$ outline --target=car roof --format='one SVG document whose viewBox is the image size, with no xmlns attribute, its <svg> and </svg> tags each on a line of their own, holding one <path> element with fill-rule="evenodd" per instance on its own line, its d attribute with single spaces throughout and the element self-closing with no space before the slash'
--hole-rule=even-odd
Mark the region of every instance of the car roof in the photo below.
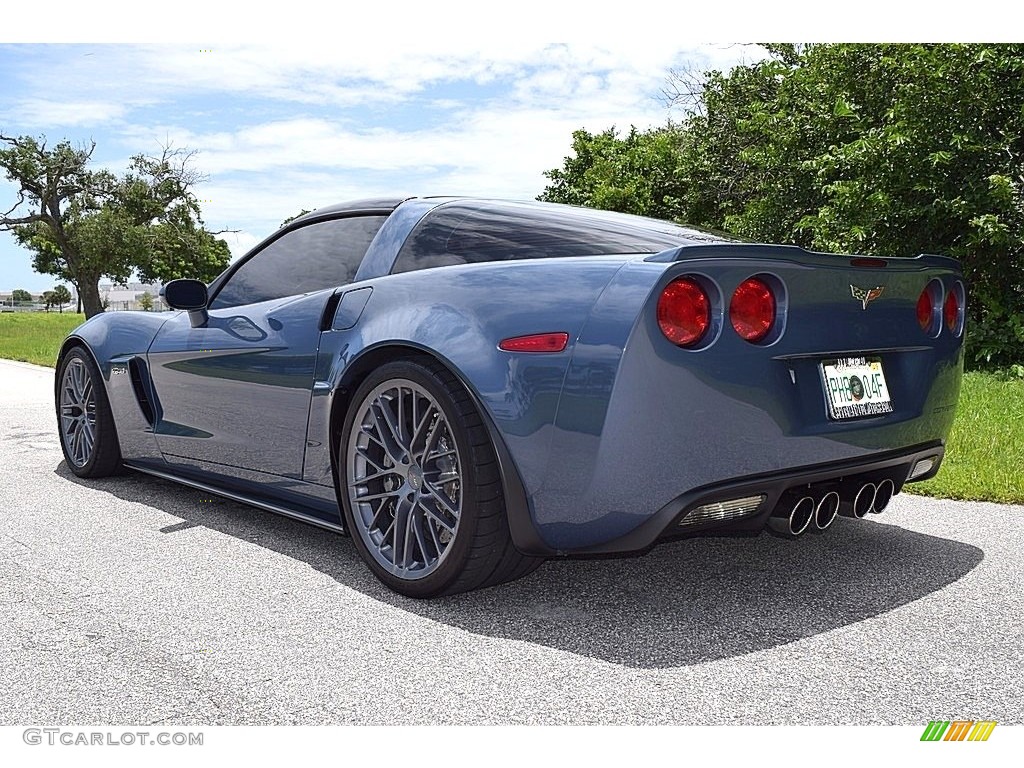
<svg viewBox="0 0 1024 768">
<path fill-rule="evenodd" d="M 333 204 L 319 208 L 295 218 L 290 224 L 294 222 L 304 222 L 309 220 L 322 218 L 342 213 L 380 211 L 393 211 L 398 205 L 414 196 L 405 195 L 388 197 L 365 198 Z"/>
<path fill-rule="evenodd" d="M 478 204 L 482 207 L 507 207 L 521 210 L 533 208 L 539 210 L 565 209 L 568 215 L 596 218 L 604 218 L 645 228 L 658 229 L 667 225 L 672 227 L 674 235 L 681 236 L 683 245 L 693 245 L 713 243 L 748 242 L 745 238 L 738 237 L 730 233 L 646 217 L 585 207 L 532 200 L 518 200 L 500 199 L 476 196 L 429 196 L 405 195 L 399 196 L 359 199 L 325 206 L 298 217 L 288 224 L 290 228 L 297 224 L 353 212 L 391 212 L 404 202 L 414 199 L 428 200 L 441 205 L 448 203 L 459 203 Z"/>
</svg>

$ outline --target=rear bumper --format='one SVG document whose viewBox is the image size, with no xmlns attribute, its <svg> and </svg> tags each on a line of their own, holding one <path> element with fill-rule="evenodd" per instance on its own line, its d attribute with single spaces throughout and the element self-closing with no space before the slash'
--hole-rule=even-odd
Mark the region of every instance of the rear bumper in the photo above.
<svg viewBox="0 0 1024 768">
<path fill-rule="evenodd" d="M 914 481 L 926 480 L 937 473 L 944 454 L 944 445 L 937 441 L 897 451 L 875 454 L 865 457 L 739 478 L 695 489 L 675 498 L 626 535 L 598 545 L 565 553 L 576 555 L 624 554 L 642 551 L 661 541 L 700 535 L 755 534 L 764 529 L 768 519 L 781 498 L 788 492 L 809 486 L 823 486 L 847 482 L 878 481 L 885 478 L 892 480 L 898 493 L 918 463 L 933 458 L 934 462 L 926 472 L 914 477 Z M 691 512 L 701 506 L 752 496 L 764 496 L 756 510 L 741 519 L 726 522 L 711 520 L 691 525 L 682 524 Z"/>
</svg>

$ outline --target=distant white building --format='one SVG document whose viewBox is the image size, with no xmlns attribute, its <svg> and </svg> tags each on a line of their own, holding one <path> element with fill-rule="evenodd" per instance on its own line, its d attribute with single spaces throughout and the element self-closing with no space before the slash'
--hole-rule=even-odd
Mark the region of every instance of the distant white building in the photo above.
<svg viewBox="0 0 1024 768">
<path fill-rule="evenodd" d="M 145 284 L 136 282 L 134 283 L 122 284 L 100 283 L 99 288 L 100 302 L 110 311 L 142 310 L 143 306 L 138 302 L 143 293 L 148 293 L 152 298 L 152 311 L 161 311 L 168 308 L 159 296 L 160 284 Z"/>
</svg>

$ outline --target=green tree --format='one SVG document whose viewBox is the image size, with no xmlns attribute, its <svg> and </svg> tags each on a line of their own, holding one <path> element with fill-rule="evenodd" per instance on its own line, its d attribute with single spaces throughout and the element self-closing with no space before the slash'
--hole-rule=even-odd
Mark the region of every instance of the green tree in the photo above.
<svg viewBox="0 0 1024 768">
<path fill-rule="evenodd" d="M 30 303 L 34 301 L 32 294 L 28 291 L 23 289 L 13 289 L 11 299 L 15 304 L 22 303 Z"/>
<path fill-rule="evenodd" d="M 544 173 L 550 182 L 538 199 L 663 218 L 673 218 L 679 209 L 679 196 L 683 193 L 677 171 L 682 133 L 676 126 L 670 124 L 663 128 L 639 131 L 634 127 L 622 138 L 613 127 L 595 135 L 581 129 L 573 133 L 572 156 L 565 158 L 563 169 L 553 169 Z"/>
<path fill-rule="evenodd" d="M 153 296 L 148 292 L 144 292 L 137 295 L 137 300 L 143 311 L 151 311 L 153 307 Z"/>
<path fill-rule="evenodd" d="M 57 305 L 60 313 L 63 313 L 63 306 L 71 302 L 72 297 L 67 287 L 63 285 L 57 285 L 50 293 L 52 299 L 52 303 Z"/>
<path fill-rule="evenodd" d="M 44 304 L 44 311 L 49 312 L 50 308 L 56 303 L 52 291 L 46 291 L 42 294 L 41 299 Z"/>
<path fill-rule="evenodd" d="M 0 228 L 12 231 L 18 242 L 32 252 L 35 271 L 70 281 L 76 286 L 87 318 L 103 311 L 97 283 L 104 276 L 116 282 L 127 282 L 134 270 L 144 282 L 167 281 L 181 276 L 210 280 L 225 268 L 231 255 L 226 243 L 204 227 L 198 202 L 191 189 L 203 178 L 189 166 L 194 153 L 166 148 L 159 157 L 135 155 L 123 176 L 88 168 L 95 145 L 75 148 L 66 140 L 49 149 L 44 138 L 0 136 L 0 166 L 19 189 L 18 202 L 0 218 Z"/>
</svg>

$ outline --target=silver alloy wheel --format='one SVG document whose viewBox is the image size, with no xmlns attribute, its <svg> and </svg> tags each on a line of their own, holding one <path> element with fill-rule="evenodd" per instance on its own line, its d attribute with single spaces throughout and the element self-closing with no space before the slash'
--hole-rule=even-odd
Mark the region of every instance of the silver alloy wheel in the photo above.
<svg viewBox="0 0 1024 768">
<path fill-rule="evenodd" d="M 444 411 L 425 387 L 407 379 L 396 378 L 385 382 L 371 391 L 358 406 L 347 445 L 346 488 L 358 534 L 373 557 L 385 570 L 402 579 L 415 580 L 431 574 L 443 562 L 457 534 L 462 508 L 462 466 L 457 444 Z"/>
<path fill-rule="evenodd" d="M 61 386 L 60 404 L 61 408 L 61 438 L 68 456 L 75 466 L 82 467 L 88 463 L 92 456 L 95 444 L 96 432 L 96 401 L 94 387 L 91 375 L 83 360 L 74 357 L 65 368 Z"/>
</svg>

